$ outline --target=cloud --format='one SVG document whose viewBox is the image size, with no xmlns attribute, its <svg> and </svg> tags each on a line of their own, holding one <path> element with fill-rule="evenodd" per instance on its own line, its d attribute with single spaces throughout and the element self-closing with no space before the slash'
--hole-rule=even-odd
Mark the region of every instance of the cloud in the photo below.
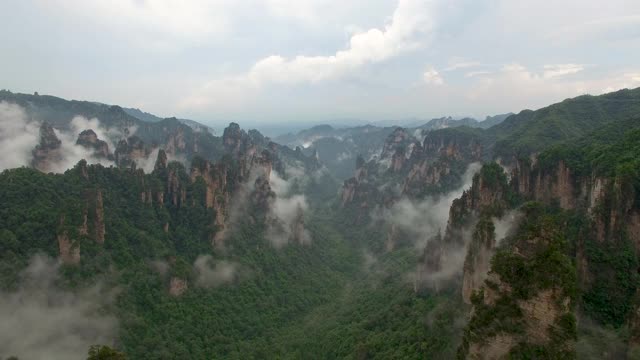
<svg viewBox="0 0 640 360">
<path fill-rule="evenodd" d="M 224 260 L 214 260 L 211 255 L 201 255 L 194 261 L 194 268 L 196 276 L 196 286 L 207 288 L 212 288 L 234 282 L 238 276 L 239 265 L 236 263 Z"/>
<path fill-rule="evenodd" d="M 272 170 L 269 181 L 271 186 L 276 196 L 270 207 L 267 221 L 268 227 L 265 236 L 275 248 L 279 248 L 287 244 L 292 241 L 296 241 L 301 244 L 310 244 L 312 240 L 311 234 L 304 226 L 304 214 L 309 208 L 305 195 L 296 194 L 290 195 L 291 183 L 279 177 L 275 171 Z"/>
<path fill-rule="evenodd" d="M 390 209 L 382 208 L 375 209 L 372 215 L 372 219 L 383 221 L 391 225 L 395 225 L 399 229 L 408 232 L 414 240 L 415 247 L 418 251 L 422 251 L 426 245 L 427 241 L 440 232 L 444 232 L 448 220 L 449 210 L 453 201 L 461 196 L 464 190 L 470 187 L 472 183 L 473 175 L 479 171 L 481 165 L 477 163 L 472 163 L 468 168 L 463 176 L 462 180 L 463 184 L 457 189 L 441 196 L 428 197 L 421 201 L 417 201 L 404 197 L 393 205 Z"/>
<path fill-rule="evenodd" d="M 640 73 L 628 73 L 630 74 L 625 74 L 625 77 L 627 77 L 633 81 L 636 82 L 640 82 Z"/>
<path fill-rule="evenodd" d="M 481 66 L 483 64 L 481 63 L 476 61 L 472 61 L 457 57 L 455 58 L 454 58 L 449 61 L 449 65 L 443 70 L 446 71 L 446 72 L 475 67 Z"/>
<path fill-rule="evenodd" d="M 522 213 L 516 210 L 512 210 L 503 215 L 501 218 L 493 218 L 492 221 L 494 225 L 495 238 L 496 242 L 496 246 L 499 246 L 502 241 L 508 236 L 512 235 L 512 233 L 516 228 L 519 224 L 522 217 Z"/>
<path fill-rule="evenodd" d="M 424 72 L 423 77 L 425 83 L 435 85 L 443 85 L 444 81 L 441 75 L 432 67 L 430 67 Z"/>
<path fill-rule="evenodd" d="M 256 90 L 268 84 L 277 84 L 292 85 L 304 83 L 315 83 L 340 78 L 365 65 L 379 63 L 409 51 L 414 50 L 423 45 L 424 39 L 434 29 L 434 20 L 431 13 L 433 0 L 399 0 L 390 22 L 382 28 L 374 28 L 353 34 L 349 40 L 347 48 L 332 55 L 306 56 L 302 55 L 287 58 L 280 55 L 271 55 L 259 60 L 244 74 L 214 80 L 204 85 L 202 89 L 182 100 L 182 107 L 207 106 L 212 104 L 211 97 L 227 95 L 221 103 L 239 96 L 245 98 L 248 90 Z"/>
<path fill-rule="evenodd" d="M 468 78 L 470 78 L 478 76 L 487 75 L 491 74 L 491 72 L 489 71 L 471 71 L 473 72 L 469 72 L 465 73 L 465 77 Z"/>
<path fill-rule="evenodd" d="M 113 303 L 115 292 L 106 290 L 99 285 L 89 288 L 78 289 L 73 292 L 59 288 L 56 284 L 60 279 L 58 272 L 60 264 L 47 256 L 36 255 L 32 258 L 29 265 L 20 275 L 21 281 L 16 291 L 0 293 L 0 357 L 16 356 L 22 359 L 49 359 L 53 360 L 84 359 L 90 344 L 112 344 L 116 337 L 117 325 L 116 318 L 104 312 L 104 307 Z"/>
<path fill-rule="evenodd" d="M 115 127 L 108 128 L 103 126 L 98 118 L 87 119 L 81 116 L 76 116 L 70 121 L 69 130 L 54 129 L 54 133 L 61 142 L 59 150 L 59 157 L 50 160 L 47 164 L 47 171 L 58 173 L 62 173 L 76 165 L 79 161 L 84 159 L 90 164 L 100 164 L 104 166 L 114 166 L 114 162 L 99 155 L 95 151 L 76 144 L 79 135 L 82 131 L 92 129 L 96 134 L 98 139 L 107 142 L 111 155 L 115 150 L 115 144 L 120 140 L 132 135 L 137 131 L 137 127 L 133 126 L 128 128 L 124 132 L 120 129 Z M 0 170 L 15 168 L 23 166 L 30 166 L 33 158 L 33 151 L 40 141 L 40 131 L 41 123 L 30 119 L 22 107 L 16 104 L 0 102 L 0 153 L 4 155 L 0 160 Z M 136 159 L 138 166 L 148 173 L 153 171 L 159 148 L 155 148 L 147 158 Z M 187 159 L 182 156 L 176 156 L 168 154 L 169 161 L 178 161 L 185 163 Z"/>
<path fill-rule="evenodd" d="M 114 0 L 110 2 L 73 0 L 54 0 L 44 4 L 49 11 L 57 12 L 75 21 L 91 19 L 93 24 L 107 29 L 111 33 L 126 37 L 126 41 L 134 41 L 142 46 L 160 49 L 166 49 L 186 43 L 199 43 L 212 38 L 219 38 L 229 33 L 232 25 L 232 15 L 235 9 L 235 2 L 231 0 L 215 0 L 211 1 L 201 0 L 157 0 L 151 1 L 129 0 Z"/>
<path fill-rule="evenodd" d="M 579 64 L 558 64 L 554 65 L 544 65 L 544 69 L 543 76 L 545 78 L 551 78 L 563 76 L 573 74 L 575 74 L 584 70 L 586 66 Z"/>
<path fill-rule="evenodd" d="M 0 155 L 0 171 L 6 169 L 24 166 L 29 166 L 32 158 L 32 151 L 39 142 L 39 124 L 28 119 L 23 108 L 15 104 L 8 103 L 4 101 L 0 103 Z"/>
<path fill-rule="evenodd" d="M 170 268 L 170 266 L 166 261 L 162 260 L 150 260 L 152 261 L 148 261 L 148 264 L 151 269 L 157 273 L 162 276 L 164 276 L 169 272 Z"/>
<path fill-rule="evenodd" d="M 400 0 L 390 22 L 382 29 L 372 29 L 354 34 L 349 41 L 349 45 L 347 49 L 339 51 L 330 56 L 306 56 L 302 55 L 287 59 L 277 55 L 272 55 L 257 62 L 249 72 L 248 78 L 251 83 L 257 85 L 270 82 L 279 83 L 285 83 L 316 82 L 341 76 L 353 69 L 368 63 L 374 63 L 384 61 L 401 53 L 418 47 L 421 43 L 416 39 L 416 35 L 425 33 L 433 27 L 426 1 L 422 0 Z"/>
<path fill-rule="evenodd" d="M 607 41 L 623 39 L 637 39 L 640 35 L 638 29 L 640 25 L 640 15 L 629 15 L 599 16 L 598 18 L 572 24 L 560 28 L 552 33 L 547 35 L 550 39 L 567 42 L 574 41 Z M 625 11 L 634 11 L 626 6 L 620 5 L 620 10 Z"/>
<path fill-rule="evenodd" d="M 41 123 L 29 119 L 21 106 L 5 102 L 0 102 L 0 153 L 3 154 L 0 160 L 0 170 L 25 166 L 30 166 L 33 158 L 33 149 L 39 144 Z M 50 171 L 61 173 L 74 166 L 78 161 L 85 159 L 89 163 L 98 163 L 108 166 L 113 165 L 112 161 L 95 156 L 94 152 L 76 144 L 77 137 L 82 130 L 92 129 L 98 134 L 100 139 L 110 143 L 108 135 L 115 136 L 116 130 L 107 131 L 103 129 L 97 119 L 88 120 L 81 117 L 75 117 L 71 122 L 71 131 L 54 130 L 61 143 L 59 160 L 50 164 Z"/>
</svg>

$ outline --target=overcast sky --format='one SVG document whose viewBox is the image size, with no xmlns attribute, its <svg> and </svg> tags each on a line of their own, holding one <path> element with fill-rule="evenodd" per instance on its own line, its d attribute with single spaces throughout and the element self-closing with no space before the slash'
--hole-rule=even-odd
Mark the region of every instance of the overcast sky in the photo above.
<svg viewBox="0 0 640 360">
<path fill-rule="evenodd" d="M 39 92 L 63 97 L 136 107 L 159 115 L 192 118 L 210 124 L 232 121 L 250 122 L 317 121 L 341 118 L 355 118 L 369 121 L 470 115 L 475 117 L 539 107 L 584 93 L 598 94 L 622 88 L 640 87 L 640 1 L 636 0 L 186 0 L 4 0 L 0 12 L 0 87 L 17 92 Z"/>
</svg>

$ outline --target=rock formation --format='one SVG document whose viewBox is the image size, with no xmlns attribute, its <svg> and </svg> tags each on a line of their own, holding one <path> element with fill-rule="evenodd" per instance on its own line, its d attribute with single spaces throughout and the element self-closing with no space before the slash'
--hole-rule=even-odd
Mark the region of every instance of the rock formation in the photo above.
<svg viewBox="0 0 640 360">
<path fill-rule="evenodd" d="M 40 139 L 39 143 L 33 151 L 33 155 L 32 166 L 43 172 L 52 172 L 56 164 L 62 159 L 61 148 L 61 142 L 56 135 L 52 126 L 46 122 L 40 126 Z"/>
<path fill-rule="evenodd" d="M 105 141 L 98 139 L 97 134 L 93 130 L 89 129 L 81 132 L 78 137 L 76 144 L 82 146 L 87 149 L 93 152 L 94 156 L 101 158 L 113 158 L 113 156 L 109 153 L 109 149 L 108 145 Z"/>
</svg>

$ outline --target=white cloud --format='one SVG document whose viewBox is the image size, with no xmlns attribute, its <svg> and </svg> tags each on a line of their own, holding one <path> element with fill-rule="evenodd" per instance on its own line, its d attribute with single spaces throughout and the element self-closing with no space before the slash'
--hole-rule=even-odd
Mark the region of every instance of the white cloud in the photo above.
<svg viewBox="0 0 640 360">
<path fill-rule="evenodd" d="M 575 74 L 584 70 L 586 66 L 579 64 L 557 64 L 553 65 L 544 65 L 544 69 L 543 76 L 545 78 L 550 78 L 559 77 L 572 74 Z"/>
<path fill-rule="evenodd" d="M 440 232 L 444 233 L 449 215 L 449 211 L 453 201 L 461 196 L 472 184 L 473 176 L 481 169 L 481 164 L 477 163 L 471 163 L 462 178 L 463 184 L 459 188 L 448 193 L 433 197 L 428 197 L 420 201 L 415 201 L 408 198 L 404 197 L 393 205 L 390 209 L 382 208 L 376 208 L 372 213 L 372 217 L 377 220 L 384 221 L 390 225 L 396 226 L 401 230 L 409 232 L 414 240 L 415 247 L 418 251 L 422 251 L 426 245 L 427 241 Z"/>
<path fill-rule="evenodd" d="M 308 244 L 312 242 L 311 234 L 304 227 L 300 220 L 303 215 L 309 208 L 305 195 L 296 194 L 294 195 L 290 194 L 291 190 L 291 183 L 283 179 L 274 171 L 272 171 L 269 180 L 271 186 L 276 196 L 270 207 L 269 212 L 268 228 L 265 236 L 271 243 L 274 247 L 279 248 L 289 243 L 290 241 L 295 240 L 303 244 Z"/>
<path fill-rule="evenodd" d="M 432 0 L 399 0 L 398 5 L 388 23 L 382 28 L 374 28 L 353 34 L 350 38 L 346 49 L 338 51 L 334 54 L 314 56 L 300 55 L 288 58 L 280 55 L 272 55 L 257 61 L 246 74 L 217 79 L 205 84 L 203 88 L 182 101 L 184 107 L 211 105 L 214 100 L 224 95 L 223 103 L 236 97 L 247 98 L 247 90 L 255 90 L 267 84 L 282 84 L 291 85 L 305 83 L 313 83 L 340 78 L 365 65 L 379 63 L 421 46 L 434 27 L 434 19 L 432 15 Z"/>
<path fill-rule="evenodd" d="M 54 0 L 46 4 L 51 11 L 58 11 L 65 15 L 73 15 L 74 19 L 94 22 L 94 24 L 107 28 L 112 32 L 127 35 L 131 39 L 137 39 L 141 45 L 146 41 L 157 43 L 152 45 L 160 45 L 175 44 L 180 41 L 201 41 L 213 37 L 220 37 L 229 33 L 234 5 L 235 1 L 231 0 L 155 0 L 151 1 L 127 0 L 97 1 L 71 0 Z"/>
<path fill-rule="evenodd" d="M 239 265 L 233 262 L 223 260 L 215 261 L 211 255 L 201 255 L 194 261 L 194 267 L 196 275 L 196 285 L 205 288 L 212 288 L 233 282 L 237 278 Z"/>
<path fill-rule="evenodd" d="M 329 56 L 306 56 L 302 55 L 287 59 L 278 55 L 269 56 L 257 62 L 249 72 L 247 77 L 252 84 L 259 85 L 270 82 L 283 83 L 316 82 L 341 76 L 353 69 L 368 63 L 374 63 L 383 61 L 406 51 L 414 49 L 420 45 L 415 35 L 427 33 L 433 26 L 433 21 L 427 5 L 429 1 L 419 0 L 400 0 L 390 22 L 382 29 L 373 28 L 367 31 L 354 34 L 349 41 L 347 49 L 339 51 Z"/>
<path fill-rule="evenodd" d="M 436 71 L 434 67 L 429 67 L 423 74 L 423 78 L 425 82 L 425 83 L 435 85 L 442 85 L 444 84 L 444 80 L 437 70 Z"/>
<path fill-rule="evenodd" d="M 0 103 L 0 155 L 0 171 L 5 169 L 14 168 L 22 166 L 29 166 L 32 158 L 32 151 L 39 142 L 39 130 L 40 124 L 29 120 L 26 115 L 23 108 L 18 105 L 8 103 L 4 101 Z"/>
<path fill-rule="evenodd" d="M 111 344 L 116 338 L 118 325 L 115 317 L 105 312 L 105 308 L 113 303 L 116 293 L 113 289 L 107 289 L 98 284 L 90 288 L 80 288 L 73 291 L 62 289 L 56 285 L 61 281 L 59 274 L 59 262 L 44 256 L 36 255 L 31 260 L 27 268 L 21 272 L 18 288 L 12 292 L 0 292 L 0 356 L 16 356 L 21 359 L 50 359 L 55 360 L 84 359 L 89 346 L 96 344 Z"/>
<path fill-rule="evenodd" d="M 442 71 L 452 71 L 469 68 L 481 66 L 482 65 L 480 62 L 467 60 L 463 58 L 455 57 L 450 60 L 448 66 Z"/>
<path fill-rule="evenodd" d="M 617 14 L 609 16 L 598 16 L 583 22 L 576 22 L 562 27 L 547 36 L 553 40 L 570 41 L 597 41 L 630 38 L 638 38 L 640 34 L 637 29 L 640 27 L 640 15 L 636 14 L 632 15 L 626 15 Z M 618 10 L 633 12 L 629 6 L 619 6 Z M 638 6 L 636 2 L 635 6 Z"/>
<path fill-rule="evenodd" d="M 465 77 L 468 78 L 470 78 L 478 76 L 487 75 L 491 74 L 491 72 L 489 71 L 471 71 L 473 72 L 469 72 L 465 73 Z"/>
<path fill-rule="evenodd" d="M 640 73 L 631 73 L 629 74 L 625 74 L 625 76 L 629 77 L 632 81 L 636 82 L 640 82 Z"/>
</svg>

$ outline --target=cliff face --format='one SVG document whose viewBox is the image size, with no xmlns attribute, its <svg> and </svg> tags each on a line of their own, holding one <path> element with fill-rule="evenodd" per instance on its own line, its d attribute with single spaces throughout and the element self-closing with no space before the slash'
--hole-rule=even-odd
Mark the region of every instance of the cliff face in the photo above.
<svg viewBox="0 0 640 360">
<path fill-rule="evenodd" d="M 52 126 L 46 122 L 41 125 L 40 132 L 40 139 L 39 143 L 33 151 L 33 155 L 32 166 L 43 172 L 49 172 L 53 170 L 52 166 L 63 158 L 60 152 L 61 142 L 56 135 Z"/>
<path fill-rule="evenodd" d="M 461 197 L 454 200 L 450 208 L 448 221 L 444 236 L 439 235 L 428 241 L 417 270 L 419 277 L 415 288 L 425 286 L 438 289 L 442 287 L 441 283 L 448 282 L 459 269 L 454 268 L 460 262 L 458 258 L 464 259 L 463 274 L 464 289 L 463 294 L 465 301 L 469 300 L 472 291 L 481 285 L 488 269 L 488 264 L 495 247 L 495 236 L 492 223 L 490 219 L 494 216 L 501 216 L 508 207 L 507 200 L 511 194 L 505 175 L 497 163 L 484 166 L 479 173 L 474 176 L 471 188 L 463 192 Z M 446 279 L 438 280 L 446 269 Z"/>
<path fill-rule="evenodd" d="M 573 356 L 575 333 L 575 288 L 579 285 L 582 291 L 583 311 L 603 321 L 627 322 L 632 334 L 638 334 L 638 303 L 633 279 L 628 279 L 628 271 L 638 271 L 632 266 L 639 253 L 640 209 L 635 185 L 623 176 L 606 177 L 595 173 L 575 172 L 562 160 L 541 164 L 534 159 L 520 160 L 512 166 L 510 182 L 506 186 L 506 178 L 498 182 L 486 174 L 502 173 L 500 166 L 492 165 L 494 170 L 476 177 L 471 188 L 452 204 L 447 230 L 440 243 L 434 242 L 427 245 L 422 270 L 434 272 L 443 267 L 446 252 L 455 243 L 468 244 L 461 284 L 463 300 L 472 304 L 471 318 L 462 352 L 467 358 L 501 358 L 526 353 L 533 348 L 539 348 L 554 356 Z M 517 226 L 517 234 L 508 241 L 506 247 L 496 248 L 495 235 L 487 216 L 495 216 L 512 207 L 514 202 L 536 201 L 535 206 L 525 203 L 524 225 Z M 579 223 L 563 220 L 563 215 L 544 216 L 544 211 L 560 214 L 573 214 L 584 219 Z M 597 313 L 603 305 L 598 300 L 605 291 L 611 312 L 604 315 Z M 640 336 L 631 335 L 630 349 L 638 348 Z M 575 247 L 571 252 L 566 248 L 565 237 L 570 238 Z M 465 240 L 464 230 L 474 229 L 470 240 Z M 554 279 L 558 282 L 553 286 L 545 279 Z M 627 280 L 617 283 L 622 276 Z M 506 328 L 504 324 L 515 324 Z M 559 263 L 545 263 L 553 260 Z"/>
<path fill-rule="evenodd" d="M 487 218 L 482 218 L 477 225 L 467 251 L 463 271 L 462 297 L 465 303 L 471 304 L 471 295 L 482 287 L 489 271 L 490 267 L 490 260 L 494 253 L 496 244 L 496 237 L 493 222 Z"/>
<path fill-rule="evenodd" d="M 459 353 L 461 358 L 480 359 L 520 358 L 533 351 L 545 358 L 574 358 L 576 330 L 574 310 L 576 298 L 576 274 L 570 259 L 566 254 L 559 236 L 563 225 L 548 219 L 535 208 L 525 210 L 525 224 L 518 232 L 515 242 L 510 247 L 501 249 L 496 254 L 488 274 L 480 286 L 470 276 L 465 283 L 465 290 L 477 287 L 469 296 L 473 308 Z M 479 233 L 477 244 L 485 245 L 484 249 L 468 255 L 466 265 L 479 265 L 486 258 L 476 256 L 490 247 L 490 235 Z"/>
<path fill-rule="evenodd" d="M 406 129 L 398 127 L 388 136 L 384 144 L 380 157 L 382 159 L 390 158 L 399 150 L 404 151 L 409 145 L 412 141 L 412 138 L 409 134 Z"/>
<path fill-rule="evenodd" d="M 386 138 L 380 157 L 365 161 L 361 156 L 356 162 L 356 168 L 354 176 L 344 182 L 341 196 L 342 206 L 347 208 L 358 209 L 357 220 L 366 217 L 368 211 L 376 207 L 388 207 L 401 198 L 421 199 L 432 194 L 452 190 L 460 185 L 460 180 L 470 164 L 479 161 L 482 157 L 482 147 L 476 135 L 463 133 L 457 130 L 427 132 L 422 142 L 408 133 L 406 129 L 397 128 Z"/>
<path fill-rule="evenodd" d="M 141 159 L 145 159 L 150 155 L 151 151 L 140 138 L 136 136 L 132 136 L 125 140 L 124 139 L 119 142 L 114 153 L 115 161 L 118 166 L 127 167 L 131 166 Z"/>
<path fill-rule="evenodd" d="M 187 280 L 177 277 L 173 276 L 175 277 L 171 277 L 169 285 L 169 294 L 172 296 L 176 297 L 180 296 L 185 292 L 188 290 L 188 284 Z"/>
<path fill-rule="evenodd" d="M 637 225 L 640 214 L 639 204 L 635 201 L 636 191 L 633 186 L 621 179 L 607 178 L 594 173 L 589 175 L 577 174 L 561 160 L 554 164 L 543 167 L 535 162 L 524 160 L 519 160 L 511 171 L 511 186 L 522 198 L 538 201 L 547 204 L 556 204 L 562 209 L 586 212 L 587 217 L 593 222 L 594 232 L 599 242 L 610 240 L 613 235 L 624 231 L 636 245 L 636 250 L 640 255 L 640 238 Z"/>
<path fill-rule="evenodd" d="M 87 149 L 91 150 L 96 157 L 103 158 L 112 158 L 114 157 L 110 154 L 108 145 L 105 141 L 98 139 L 97 134 L 93 130 L 89 129 L 81 132 L 78 137 L 76 144 L 82 146 Z"/>
</svg>

